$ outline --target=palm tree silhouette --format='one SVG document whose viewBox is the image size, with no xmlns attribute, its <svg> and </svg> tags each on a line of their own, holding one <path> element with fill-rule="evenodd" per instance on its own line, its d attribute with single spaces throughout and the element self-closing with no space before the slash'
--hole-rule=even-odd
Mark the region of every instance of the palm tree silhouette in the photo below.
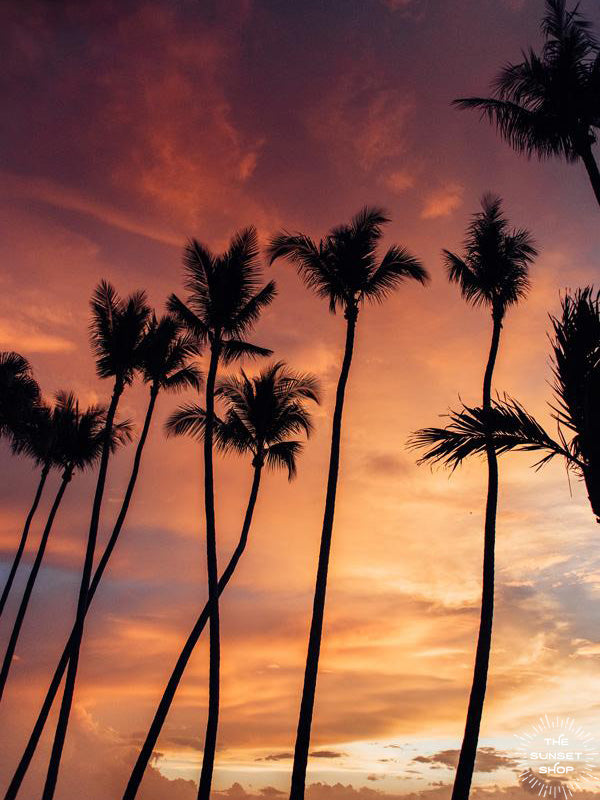
<svg viewBox="0 0 600 800">
<path fill-rule="evenodd" d="M 188 292 L 187 303 L 182 302 L 175 294 L 170 297 L 169 308 L 200 342 L 209 344 L 210 356 L 205 395 L 206 419 L 204 442 L 204 492 L 206 527 L 208 590 L 211 607 L 209 631 L 210 649 L 208 715 L 198 796 L 202 800 L 209 800 L 212 781 L 218 727 L 220 668 L 220 642 L 218 596 L 218 577 L 213 476 L 213 426 L 215 385 L 219 362 L 229 363 L 244 356 L 256 357 L 269 355 L 271 351 L 249 343 L 245 339 L 265 307 L 271 303 L 275 295 L 275 284 L 271 281 L 260 290 L 261 272 L 258 261 L 259 252 L 255 227 L 249 227 L 236 234 L 223 254 L 215 255 L 207 247 L 196 240 L 190 240 L 184 252 L 185 287 Z"/>
<path fill-rule="evenodd" d="M 600 523 L 600 424 L 596 410 L 600 401 L 600 295 L 589 286 L 568 294 L 562 299 L 562 316 L 550 318 L 554 327 L 553 360 L 555 403 L 551 405 L 552 415 L 557 424 L 558 435 L 556 439 L 549 435 L 540 423 L 516 400 L 508 396 L 495 401 L 488 417 L 495 449 L 498 454 L 514 450 L 542 452 L 543 456 L 533 465 L 537 470 L 557 456 L 564 459 L 567 468 L 585 482 L 591 509 Z M 451 422 L 444 428 L 429 428 L 416 433 L 420 446 L 428 448 L 422 460 L 444 463 L 454 469 L 467 457 L 485 452 L 485 417 L 481 407 L 463 406 L 460 412 L 452 411 L 449 415 Z"/>
<path fill-rule="evenodd" d="M 462 257 L 446 250 L 444 254 L 449 280 L 458 285 L 465 300 L 475 306 L 484 306 L 492 312 L 492 334 L 489 354 L 483 381 L 483 411 L 486 416 L 491 410 L 491 387 L 504 317 L 509 307 L 515 304 L 526 295 L 529 288 L 528 267 L 537 254 L 530 234 L 526 229 L 510 230 L 507 219 L 503 216 L 500 198 L 487 194 L 482 201 L 482 211 L 475 214 L 467 230 Z M 498 465 L 491 432 L 487 431 L 485 449 L 488 467 L 488 481 L 485 518 L 482 597 L 481 612 L 474 671 L 464 735 L 452 793 L 453 800 L 467 800 L 470 791 L 486 689 L 491 641 L 494 602 L 495 536 L 498 490 Z M 423 433 L 417 433 L 410 442 L 415 447 L 423 444 Z"/>
<path fill-rule="evenodd" d="M 215 445 L 224 453 L 248 454 L 252 456 L 253 480 L 239 542 L 218 583 L 218 593 L 222 593 L 233 574 L 246 546 L 264 466 L 287 469 L 290 480 L 295 476 L 297 459 L 302 449 L 301 442 L 288 438 L 300 433 L 310 436 L 312 426 L 309 413 L 304 405 L 307 399 L 319 403 L 318 383 L 312 375 L 291 372 L 282 361 L 266 367 L 256 378 L 249 378 L 243 371 L 240 378 L 230 378 L 219 383 L 215 393 L 223 402 L 226 411 L 224 419 L 214 418 Z M 123 800 L 133 800 L 136 796 L 146 768 L 152 756 L 163 725 L 188 662 L 210 615 L 210 603 L 206 603 L 181 652 L 161 699 L 123 796 Z M 206 412 L 200 406 L 193 404 L 182 407 L 171 416 L 167 423 L 167 431 L 174 435 L 189 435 L 199 439 L 204 439 L 206 428 Z"/>
<path fill-rule="evenodd" d="M 142 343 L 150 312 L 144 292 L 137 292 L 124 299 L 120 298 L 112 285 L 102 280 L 91 299 L 92 318 L 90 332 L 92 347 L 96 356 L 96 367 L 99 378 L 114 378 L 112 397 L 106 414 L 96 489 L 92 507 L 91 519 L 81 580 L 65 685 L 45 783 L 41 800 L 51 800 L 54 796 L 75 686 L 94 556 L 101 509 L 110 452 L 111 439 L 115 417 L 120 398 L 126 386 L 130 384 L 140 364 L 140 347 Z"/>
<path fill-rule="evenodd" d="M 273 237 L 268 250 L 271 263 L 282 256 L 294 264 L 307 287 L 329 302 L 329 308 L 332 313 L 343 310 L 346 321 L 346 335 L 345 350 L 337 388 L 333 420 L 329 468 L 322 533 L 302 698 L 296 740 L 290 799 L 301 800 L 304 796 L 307 764 L 322 631 L 340 454 L 340 445 L 344 397 L 352 359 L 356 326 L 360 306 L 366 300 L 379 304 L 408 277 L 423 283 L 429 278 L 421 263 L 400 246 L 391 246 L 379 263 L 376 257 L 377 246 L 382 236 L 382 226 L 389 221 L 380 208 L 364 208 L 349 223 L 333 228 L 324 239 L 317 243 L 304 234 L 283 231 Z"/>
<path fill-rule="evenodd" d="M 193 337 L 182 333 L 180 323 L 171 316 L 165 315 L 159 320 L 153 315 L 140 345 L 139 368 L 142 379 L 150 386 L 150 397 L 143 425 L 137 445 L 129 481 L 115 525 L 91 580 L 87 601 L 88 610 L 116 545 L 126 518 L 137 480 L 144 448 L 151 423 L 159 391 L 172 391 L 177 392 L 189 387 L 199 390 L 201 385 L 201 373 L 188 360 L 198 354 L 198 347 Z M 69 661 L 69 654 L 73 636 L 72 632 L 59 661 L 29 740 L 5 796 L 5 800 L 16 797 L 37 747 Z"/>
<path fill-rule="evenodd" d="M 63 470 L 61 482 L 47 520 L 16 617 L 0 671 L 0 699 L 2 698 L 20 633 L 31 596 L 42 562 L 53 523 L 67 487 L 75 471 L 83 471 L 96 464 L 101 451 L 105 414 L 105 409 L 94 405 L 84 412 L 80 412 L 78 403 L 73 393 L 59 393 L 56 397 L 56 403 L 51 412 L 51 425 L 55 437 L 54 454 L 55 464 L 61 466 Z M 115 427 L 112 433 L 110 444 L 112 450 L 129 439 L 129 429 L 127 423 Z"/>
<path fill-rule="evenodd" d="M 47 421 L 48 417 L 47 410 L 40 407 L 41 399 L 39 387 L 32 375 L 31 365 L 24 357 L 14 352 L 1 352 L 0 357 L 0 437 L 8 438 L 14 453 L 24 453 L 33 458 L 37 467 L 41 467 L 40 476 L 32 504 L 27 515 L 19 543 L 0 600 L 0 618 L 4 610 L 27 542 L 30 527 L 38 507 L 52 463 L 51 457 L 43 448 L 47 438 L 43 435 L 48 429 Z"/>
<path fill-rule="evenodd" d="M 500 133 L 516 151 L 531 156 L 535 154 L 540 159 L 559 157 L 571 163 L 581 160 L 586 168 L 596 199 L 600 205 L 600 174 L 592 149 L 596 141 L 596 130 L 600 125 L 600 55 L 597 42 L 590 30 L 591 24 L 580 15 L 577 4 L 573 10 L 567 11 L 565 0 L 546 0 L 546 11 L 541 26 L 545 41 L 541 55 L 531 49 L 524 54 L 522 62 L 504 67 L 493 83 L 493 96 L 489 98 L 473 97 L 459 99 L 453 102 L 461 109 L 477 109 L 494 124 Z"/>
</svg>

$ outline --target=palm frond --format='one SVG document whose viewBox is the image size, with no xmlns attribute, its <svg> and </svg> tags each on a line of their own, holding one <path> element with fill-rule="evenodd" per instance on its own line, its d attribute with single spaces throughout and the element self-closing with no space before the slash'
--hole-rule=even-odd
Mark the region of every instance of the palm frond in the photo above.
<svg viewBox="0 0 600 800">
<path fill-rule="evenodd" d="M 363 294 L 372 301 L 381 302 L 390 294 L 397 289 L 400 284 L 408 279 L 415 280 L 422 284 L 426 284 L 429 280 L 429 275 L 420 261 L 408 252 L 406 248 L 396 245 L 390 247 L 379 265 L 368 279 Z"/>
<path fill-rule="evenodd" d="M 267 448 L 265 456 L 267 465 L 272 469 L 287 469 L 288 473 L 288 480 L 293 480 L 297 473 L 297 460 L 302 451 L 303 447 L 302 443 L 298 441 L 288 440 L 287 441 L 274 443 Z"/>
<path fill-rule="evenodd" d="M 417 463 L 440 463 L 454 470 L 469 456 L 486 454 L 487 436 L 491 434 L 494 447 L 498 455 L 512 450 L 529 451 L 541 451 L 546 454 L 534 465 L 538 469 L 556 456 L 562 456 L 572 466 L 580 466 L 567 448 L 550 437 L 541 425 L 515 399 L 505 396 L 504 400 L 496 400 L 487 415 L 483 408 L 463 406 L 461 411 L 451 411 L 448 415 L 450 422 L 445 428 L 435 427 L 419 430 L 410 437 L 408 445 L 411 449 L 422 449 L 426 450 Z"/>
<path fill-rule="evenodd" d="M 234 339 L 225 339 L 221 345 L 221 356 L 223 361 L 226 365 L 245 357 L 253 359 L 263 357 L 267 357 L 272 354 L 272 350 L 240 340 Z"/>
</svg>

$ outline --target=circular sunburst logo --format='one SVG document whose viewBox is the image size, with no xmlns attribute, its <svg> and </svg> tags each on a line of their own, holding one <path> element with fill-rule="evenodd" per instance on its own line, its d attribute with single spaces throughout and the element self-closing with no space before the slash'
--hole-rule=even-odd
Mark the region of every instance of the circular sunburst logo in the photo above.
<svg viewBox="0 0 600 800">
<path fill-rule="evenodd" d="M 515 735 L 519 743 L 518 751 L 520 772 L 519 779 L 524 788 L 540 797 L 565 798 L 572 796 L 575 791 L 590 787 L 595 778 L 592 771 L 596 764 L 598 753 L 594 737 L 572 718 L 544 715 L 528 729 L 521 733 Z"/>
</svg>

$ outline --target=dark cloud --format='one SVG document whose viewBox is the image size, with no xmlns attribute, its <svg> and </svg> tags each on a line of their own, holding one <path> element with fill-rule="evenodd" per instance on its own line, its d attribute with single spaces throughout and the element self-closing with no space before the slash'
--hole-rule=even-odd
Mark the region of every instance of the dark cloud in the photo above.
<svg viewBox="0 0 600 800">
<path fill-rule="evenodd" d="M 328 750 L 322 750 L 320 751 L 314 751 L 310 752 L 310 757 L 315 758 L 334 759 L 343 757 L 347 755 L 346 753 L 336 751 Z"/>
<path fill-rule="evenodd" d="M 501 768 L 514 768 L 518 766 L 518 761 L 492 747 L 483 747 L 478 749 L 476 763 L 475 767 L 478 772 L 490 773 Z M 414 762 L 431 765 L 433 769 L 444 767 L 455 768 L 458 762 L 459 750 L 449 749 L 435 753 L 430 756 L 418 756 L 411 760 Z"/>
</svg>

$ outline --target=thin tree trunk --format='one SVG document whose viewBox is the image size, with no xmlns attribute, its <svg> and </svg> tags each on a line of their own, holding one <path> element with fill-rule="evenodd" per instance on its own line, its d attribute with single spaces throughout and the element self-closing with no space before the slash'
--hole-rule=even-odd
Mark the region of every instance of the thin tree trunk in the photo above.
<svg viewBox="0 0 600 800">
<path fill-rule="evenodd" d="M 218 730 L 220 678 L 220 632 L 218 590 L 218 574 L 214 496 L 213 454 L 214 404 L 215 383 L 220 351 L 220 343 L 216 338 L 211 347 L 211 356 L 206 387 L 206 417 L 204 441 L 204 484 L 208 586 L 210 614 L 209 633 L 210 646 L 209 661 L 209 686 L 208 713 L 198 794 L 198 800 L 210 800 L 210 796 Z"/>
<path fill-rule="evenodd" d="M 290 800 L 304 800 L 306 774 L 316 687 L 326 594 L 328 569 L 334 518 L 336 492 L 339 468 L 341 429 L 345 391 L 352 359 L 357 315 L 356 309 L 350 309 L 347 313 L 347 327 L 344 358 L 338 382 L 333 420 L 329 469 L 324 516 L 309 640 L 293 765 Z"/>
<path fill-rule="evenodd" d="M 192 630 L 177 660 L 154 716 L 146 738 L 132 772 L 123 796 L 123 800 L 134 800 L 138 791 L 145 771 L 154 751 L 160 734 L 183 674 L 193 651 L 203 631 L 210 614 L 210 606 L 207 602 Z M 262 465 L 256 465 L 254 471 L 254 478 L 239 542 L 218 584 L 219 595 L 223 592 L 234 572 L 246 546 L 260 483 Z"/>
<path fill-rule="evenodd" d="M 495 545 L 497 504 L 498 496 L 498 471 L 497 456 L 491 432 L 488 427 L 486 431 L 486 450 L 488 469 L 488 484 L 485 517 L 482 597 L 480 620 L 473 679 L 463 740 L 452 793 L 452 800 L 468 800 L 475 762 L 481 721 L 486 691 L 491 643 L 494 602 Z M 501 318 L 496 313 L 493 317 L 493 331 L 489 355 L 483 383 L 483 410 L 488 413 L 491 409 L 491 389 L 492 377 L 497 355 L 502 325 Z"/>
<path fill-rule="evenodd" d="M 51 800 L 54 796 L 73 698 L 77 673 L 81 643 L 83 637 L 86 609 L 101 508 L 106 479 L 110 450 L 110 443 L 116 410 L 124 387 L 117 379 L 107 413 L 101 458 L 92 510 L 91 520 L 81 581 L 76 614 L 64 691 L 52 748 L 46 780 L 41 800 Z"/>
<path fill-rule="evenodd" d="M 72 469 L 66 468 L 49 515 L 38 548 L 36 555 L 14 623 L 0 673 L 0 699 L 1 701 L 22 626 L 37 577 L 41 566 L 49 536 L 52 528 L 55 517 L 72 474 Z"/>
<path fill-rule="evenodd" d="M 579 154 L 584 164 L 598 204 L 600 205 L 600 172 L 592 151 L 591 143 L 588 142 L 585 146 L 581 148 Z"/>
<path fill-rule="evenodd" d="M 142 454 L 150 426 L 158 393 L 158 387 L 152 387 L 144 423 L 137 446 L 129 481 L 117 520 L 94 574 L 89 589 L 86 612 L 89 608 L 116 544 L 127 515 L 139 472 Z M 37 747 L 69 661 L 69 654 L 75 632 L 74 628 L 61 656 L 29 740 L 3 800 L 12 800 L 16 798 Z"/>
<path fill-rule="evenodd" d="M 25 548 L 30 527 L 40 501 L 50 468 L 49 463 L 45 463 L 42 469 L 33 503 L 27 516 L 17 551 L 16 552 L 11 569 L 0 599 L 0 617 L 1 617 L 11 590 L 13 582 Z"/>
</svg>

